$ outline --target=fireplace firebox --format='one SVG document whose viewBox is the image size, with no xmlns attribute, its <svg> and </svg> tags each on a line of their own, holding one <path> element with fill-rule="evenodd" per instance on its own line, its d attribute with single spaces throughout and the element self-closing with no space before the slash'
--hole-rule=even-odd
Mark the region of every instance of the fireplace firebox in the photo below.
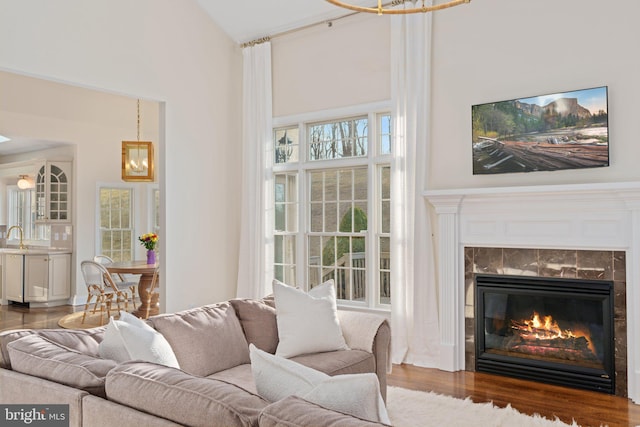
<svg viewBox="0 0 640 427">
<path fill-rule="evenodd" d="M 608 281 L 499 275 L 476 275 L 475 300 L 476 314 L 476 371 L 484 372 L 614 394 L 615 390 L 613 306 L 613 282 Z"/>
</svg>

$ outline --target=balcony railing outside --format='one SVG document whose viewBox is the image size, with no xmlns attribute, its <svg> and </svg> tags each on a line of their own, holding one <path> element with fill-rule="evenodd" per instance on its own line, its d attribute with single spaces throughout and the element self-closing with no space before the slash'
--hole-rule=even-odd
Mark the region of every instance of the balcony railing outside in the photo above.
<svg viewBox="0 0 640 427">
<path fill-rule="evenodd" d="M 346 300 L 357 301 L 364 301 L 366 296 L 366 258 L 364 252 L 355 252 L 351 253 L 346 253 L 338 259 L 335 266 L 323 267 L 321 280 L 318 280 L 318 275 L 319 269 L 316 267 L 310 269 L 310 275 L 309 279 L 311 284 L 320 284 L 332 278 L 335 282 L 337 298 Z M 388 253 L 382 253 L 380 259 L 380 303 L 385 304 L 390 303 L 390 258 Z M 310 266 L 318 266 L 321 257 L 315 256 L 310 258 Z"/>
</svg>

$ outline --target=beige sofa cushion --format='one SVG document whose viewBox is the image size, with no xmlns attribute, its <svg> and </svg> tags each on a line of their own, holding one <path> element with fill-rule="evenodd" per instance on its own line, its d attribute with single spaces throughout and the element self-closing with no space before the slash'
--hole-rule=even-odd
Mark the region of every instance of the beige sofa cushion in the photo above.
<svg viewBox="0 0 640 427">
<path fill-rule="evenodd" d="M 15 371 L 74 387 L 99 396 L 104 396 L 104 387 L 106 374 L 116 366 L 115 362 L 83 354 L 69 348 L 54 343 L 46 338 L 36 335 L 27 335 L 8 344 L 7 348 L 12 362 L 12 369 Z"/>
<path fill-rule="evenodd" d="M 258 420 L 259 427 L 307 427 L 311 426 L 318 427 L 377 427 L 386 425 L 369 421 L 324 408 L 323 407 L 309 402 L 297 396 L 289 396 L 266 407 L 261 413 Z"/>
<path fill-rule="evenodd" d="M 276 317 L 276 309 L 270 304 L 273 304 L 273 298 L 265 300 L 239 299 L 234 299 L 230 300 L 231 305 L 233 306 L 242 326 L 246 339 L 249 344 L 253 344 L 258 348 L 271 354 L 275 353 L 279 341 Z"/>
<path fill-rule="evenodd" d="M 239 321 L 232 306 L 227 302 L 205 306 L 175 313 L 155 316 L 149 319 L 155 328 L 167 339 L 173 350 L 181 369 L 190 374 L 201 376 L 205 376 L 249 362 L 249 355 L 248 346 Z"/>
<path fill-rule="evenodd" d="M 183 425 L 196 426 L 222 426 L 227 427 L 256 425 L 258 415 L 268 403 L 260 397 L 232 384 L 217 380 L 192 376 L 180 370 L 150 363 L 140 362 L 127 362 L 114 369 L 107 375 L 106 390 L 108 399 L 175 422 Z"/>
<path fill-rule="evenodd" d="M 98 356 L 98 346 L 101 341 L 104 334 L 104 327 L 100 327 L 84 330 L 56 329 L 44 329 L 40 330 L 30 329 L 13 330 L 0 332 L 0 367 L 10 369 L 11 367 L 7 346 L 9 343 L 27 335 L 38 335 L 46 338 L 53 342 L 75 350 L 81 353 L 94 356 Z"/>
<path fill-rule="evenodd" d="M 243 364 L 229 369 L 217 372 L 207 377 L 207 378 L 216 379 L 236 385 L 252 393 L 257 394 L 257 391 L 250 364 Z"/>
<path fill-rule="evenodd" d="M 357 350 L 340 350 L 340 351 L 317 353 L 297 356 L 290 359 L 303 365 L 325 373 L 332 376 L 342 374 L 351 374 L 375 372 L 376 365 L 374 355 L 365 351 Z"/>
<path fill-rule="evenodd" d="M 87 395 L 82 400 L 82 426 L 87 427 L 96 426 L 137 427 L 184 427 L 181 425 L 168 420 L 151 415 L 133 408 L 121 405 L 117 403 L 93 396 Z"/>
<path fill-rule="evenodd" d="M 73 349 L 83 354 L 98 357 L 98 350 L 100 342 L 103 340 L 106 326 L 102 326 L 94 328 L 82 330 L 64 329 L 44 329 L 36 331 L 37 335 L 41 336 L 59 345 Z"/>
<path fill-rule="evenodd" d="M 17 330 L 5 331 L 0 333 L 0 368 L 11 369 L 10 359 L 7 346 L 10 343 L 25 336 L 35 334 L 35 331 L 30 329 L 23 329 Z"/>
</svg>

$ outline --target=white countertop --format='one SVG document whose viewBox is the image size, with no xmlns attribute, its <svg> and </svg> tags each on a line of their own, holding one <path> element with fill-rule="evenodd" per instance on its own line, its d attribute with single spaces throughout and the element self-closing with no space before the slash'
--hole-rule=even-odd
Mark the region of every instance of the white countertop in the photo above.
<svg viewBox="0 0 640 427">
<path fill-rule="evenodd" d="M 38 248 L 29 248 L 25 249 L 13 248 L 0 248 L 0 255 L 3 254 L 31 255 L 38 255 L 61 254 L 71 254 L 73 251 L 66 249 Z"/>
</svg>

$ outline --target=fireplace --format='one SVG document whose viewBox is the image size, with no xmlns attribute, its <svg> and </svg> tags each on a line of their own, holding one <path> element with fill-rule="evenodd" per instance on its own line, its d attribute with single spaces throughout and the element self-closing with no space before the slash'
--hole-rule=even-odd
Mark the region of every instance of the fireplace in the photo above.
<svg viewBox="0 0 640 427">
<path fill-rule="evenodd" d="M 476 371 L 485 372 L 615 394 L 614 343 L 614 287 L 612 281 L 500 275 L 488 275 L 478 274 L 475 280 L 475 312 Z"/>
<path fill-rule="evenodd" d="M 640 282 L 640 182 L 616 182 L 502 187 L 482 187 L 489 182 L 474 181 L 474 185 L 484 188 L 434 189 L 424 191 L 424 197 L 434 209 L 436 217 L 433 228 L 437 266 L 437 291 L 439 306 L 439 350 L 432 364 L 446 371 L 475 370 L 475 274 L 489 274 L 571 278 L 591 280 L 610 280 L 614 282 L 615 378 L 616 395 L 631 398 L 636 404 L 640 402 L 640 287 L 634 285 Z"/>
</svg>

